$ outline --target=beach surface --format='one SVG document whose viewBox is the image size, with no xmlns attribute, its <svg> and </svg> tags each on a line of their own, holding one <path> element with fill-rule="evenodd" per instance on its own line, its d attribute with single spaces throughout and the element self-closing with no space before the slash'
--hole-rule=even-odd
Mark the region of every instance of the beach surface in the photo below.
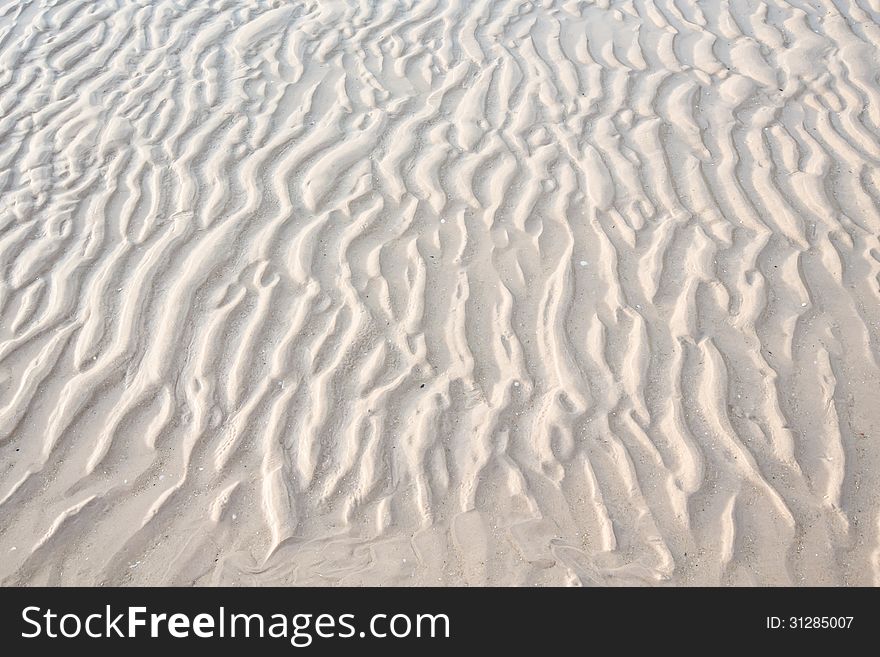
<svg viewBox="0 0 880 657">
<path fill-rule="evenodd" d="M 0 584 L 23 585 L 880 585 L 880 0 L 318 1 L 194 0 L 0 1 Z"/>
</svg>

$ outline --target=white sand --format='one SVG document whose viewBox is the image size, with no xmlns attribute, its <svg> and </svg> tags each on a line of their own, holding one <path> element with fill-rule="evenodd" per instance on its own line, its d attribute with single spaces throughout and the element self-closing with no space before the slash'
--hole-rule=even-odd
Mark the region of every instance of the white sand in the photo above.
<svg viewBox="0 0 880 657">
<path fill-rule="evenodd" d="M 416 1 L 4 1 L 0 16 L 0 582 L 7 584 L 880 584 L 880 0 Z"/>
</svg>

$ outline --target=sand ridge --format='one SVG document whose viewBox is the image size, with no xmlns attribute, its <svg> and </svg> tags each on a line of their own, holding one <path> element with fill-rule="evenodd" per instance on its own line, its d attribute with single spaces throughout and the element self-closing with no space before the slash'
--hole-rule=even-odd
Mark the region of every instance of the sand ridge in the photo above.
<svg viewBox="0 0 880 657">
<path fill-rule="evenodd" d="M 880 4 L 875 0 L 424 1 L 20 1 L 0 4 L 0 581 L 4 584 L 819 584 L 880 584 L 880 404 L 876 404 L 880 375 Z"/>
</svg>

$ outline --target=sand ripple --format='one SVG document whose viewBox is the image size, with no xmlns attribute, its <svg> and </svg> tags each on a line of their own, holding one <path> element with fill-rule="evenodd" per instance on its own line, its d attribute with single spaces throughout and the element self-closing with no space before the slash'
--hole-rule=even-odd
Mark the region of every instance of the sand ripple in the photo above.
<svg viewBox="0 0 880 657">
<path fill-rule="evenodd" d="M 880 82 L 880 3 L 876 0 L 782 0 L 471 1 L 22 0 L 0 4 L 0 581 L 7 584 L 438 584 L 880 584 L 880 403 Z"/>
</svg>

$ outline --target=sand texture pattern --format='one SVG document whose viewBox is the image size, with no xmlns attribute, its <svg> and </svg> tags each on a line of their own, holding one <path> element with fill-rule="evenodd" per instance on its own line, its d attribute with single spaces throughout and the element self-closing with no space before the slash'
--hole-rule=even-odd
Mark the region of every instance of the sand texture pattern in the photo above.
<svg viewBox="0 0 880 657">
<path fill-rule="evenodd" d="M 194 0 L 7 0 L 0 5 L 0 580 L 3 584 L 638 585 L 876 585 L 880 583 L 880 6 L 879 0 L 318 1 Z"/>
</svg>

